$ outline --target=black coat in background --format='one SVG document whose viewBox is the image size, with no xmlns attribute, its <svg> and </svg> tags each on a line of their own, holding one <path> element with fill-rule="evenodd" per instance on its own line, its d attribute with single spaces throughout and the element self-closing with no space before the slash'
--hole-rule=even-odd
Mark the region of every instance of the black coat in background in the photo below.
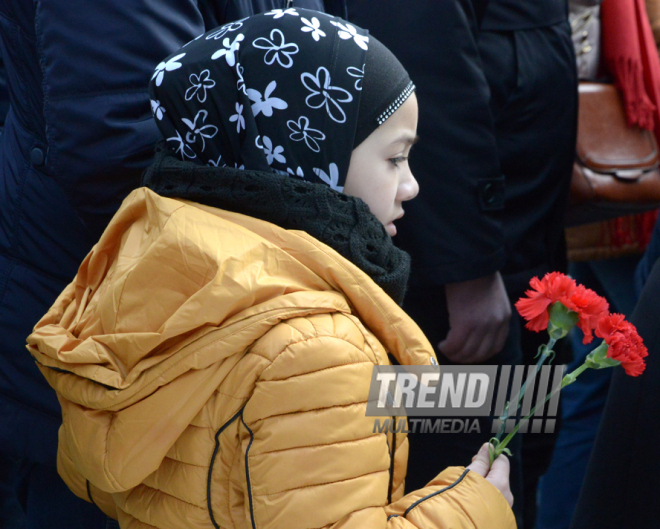
<svg viewBox="0 0 660 529">
<path fill-rule="evenodd" d="M 510 299 L 514 301 L 522 294 L 531 276 L 564 269 L 563 218 L 574 153 L 577 108 L 577 78 L 565 0 L 466 0 L 415 2 L 380 0 L 377 11 L 369 0 L 348 0 L 348 19 L 366 28 L 394 52 L 408 70 L 417 90 L 420 111 L 418 131 L 421 141 L 412 150 L 410 166 L 420 185 L 420 196 L 405 205 L 406 216 L 398 222 L 395 242 L 412 256 L 412 276 L 404 309 L 414 318 L 434 345 L 446 337 L 449 327 L 443 285 L 502 272 Z M 446 465 L 466 464 L 490 434 L 490 418 L 483 418 L 480 434 L 410 435 L 411 448 L 407 486 L 421 487 Z M 542 446 L 531 454 L 524 466 L 534 471 L 525 474 L 525 495 L 522 491 L 520 435 L 514 439 L 511 482 L 518 519 L 524 504 L 529 505 L 527 520 L 534 519 L 536 481 L 549 461 L 553 440 L 529 435 Z M 523 363 L 521 348 L 533 354 L 539 345 L 530 342 L 514 317 L 506 348 L 488 362 L 502 365 Z"/>
<path fill-rule="evenodd" d="M 403 305 L 435 346 L 446 334 L 449 323 L 444 298 L 444 283 L 464 281 L 491 274 L 503 268 L 505 261 L 503 226 L 504 186 L 489 100 L 490 93 L 477 45 L 479 17 L 484 15 L 488 0 L 473 3 L 467 0 L 417 2 L 413 5 L 403 0 L 379 0 L 379 9 L 375 10 L 370 0 L 348 0 L 348 20 L 367 29 L 393 51 L 408 71 L 415 84 L 419 107 L 418 134 L 421 140 L 412 150 L 409 164 L 420 185 L 420 195 L 404 205 L 406 215 L 397 222 L 396 244 L 409 252 L 413 258 L 409 293 Z M 481 434 L 409 434 L 411 446 L 406 483 L 408 491 L 422 487 L 446 466 L 467 465 L 479 446 L 491 436 L 485 418 Z M 515 498 L 522 497 L 521 440 L 516 438 L 511 448 L 517 453 L 512 462 L 512 490 Z M 515 342 L 518 334 L 512 333 L 506 363 L 517 363 Z"/>
<path fill-rule="evenodd" d="M 657 529 L 660 525 L 660 453 L 658 441 L 660 437 L 660 326 L 658 320 L 660 313 L 660 259 L 654 265 L 630 320 L 634 324 L 648 349 L 647 367 L 644 373 L 638 377 L 627 376 L 622 368 L 616 367 L 593 450 L 572 523 L 571 529 Z"/>
<path fill-rule="evenodd" d="M 420 141 L 411 152 L 410 167 L 420 184 L 420 195 L 405 205 L 406 216 L 397 222 L 396 244 L 411 253 L 413 264 L 412 286 L 444 285 L 449 282 L 462 281 L 494 273 L 504 265 L 503 231 L 499 214 L 503 206 L 503 185 L 489 104 L 489 91 L 476 44 L 477 24 L 470 0 L 448 1 L 409 2 L 398 0 L 379 0 L 377 10 L 372 0 L 347 0 L 349 21 L 367 29 L 393 52 L 409 72 L 415 85 L 420 110 L 418 128 Z M 479 2 L 482 11 L 487 2 Z"/>
</svg>

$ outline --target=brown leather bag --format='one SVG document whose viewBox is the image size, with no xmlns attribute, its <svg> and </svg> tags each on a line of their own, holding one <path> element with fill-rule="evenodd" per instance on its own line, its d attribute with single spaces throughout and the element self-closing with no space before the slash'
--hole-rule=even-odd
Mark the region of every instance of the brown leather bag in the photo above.
<svg viewBox="0 0 660 529">
<path fill-rule="evenodd" d="M 650 131 L 628 126 L 620 94 L 612 84 L 587 82 L 581 82 L 579 86 L 579 109 L 576 160 L 574 164 L 566 221 L 566 226 L 575 226 L 651 210 L 660 206 L 660 173 L 658 166 L 660 159 L 655 136 Z"/>
</svg>

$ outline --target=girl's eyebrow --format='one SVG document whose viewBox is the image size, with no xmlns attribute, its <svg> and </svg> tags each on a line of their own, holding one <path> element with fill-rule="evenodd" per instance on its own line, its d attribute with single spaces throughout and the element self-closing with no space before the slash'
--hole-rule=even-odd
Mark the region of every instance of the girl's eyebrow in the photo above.
<svg viewBox="0 0 660 529">
<path fill-rule="evenodd" d="M 392 142 L 392 144 L 397 143 L 404 143 L 407 145 L 413 145 L 419 141 L 419 136 L 415 134 L 414 136 L 406 133 L 401 136 Z"/>
</svg>

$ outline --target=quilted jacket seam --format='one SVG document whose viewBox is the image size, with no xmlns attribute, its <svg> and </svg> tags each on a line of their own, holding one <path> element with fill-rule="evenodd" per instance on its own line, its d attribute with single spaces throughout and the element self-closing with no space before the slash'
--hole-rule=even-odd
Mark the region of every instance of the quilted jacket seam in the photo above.
<svg viewBox="0 0 660 529">
<path fill-rule="evenodd" d="M 364 290 L 364 292 L 369 298 L 373 306 L 377 308 L 384 320 L 388 322 L 401 341 L 405 343 L 405 341 L 400 331 L 390 318 L 390 314 L 385 310 L 382 307 L 372 296 L 370 292 Z M 331 259 L 340 267 L 352 278 L 359 284 L 358 278 L 347 268 L 344 263 L 339 260 L 336 256 L 331 253 L 324 251 L 324 254 Z M 305 236 L 304 231 L 301 237 L 302 237 L 322 251 L 323 249 L 319 246 L 320 242 L 313 237 L 309 236 Z M 374 351 L 375 355 L 378 356 L 378 352 Z"/>
<path fill-rule="evenodd" d="M 216 429 L 210 426 L 202 426 L 191 423 L 187 426 L 190 427 L 191 427 L 199 429 L 203 429 L 207 430 L 216 431 Z"/>
<path fill-rule="evenodd" d="M 214 394 L 221 395 L 225 397 L 240 401 L 240 400 L 244 400 L 246 398 L 243 396 L 237 396 L 222 392 L 218 390 L 214 390 Z M 213 429 L 210 427 L 196 426 L 196 427 L 200 428 L 204 428 Z"/>
<path fill-rule="evenodd" d="M 142 393 L 148 393 L 150 388 L 160 379 L 170 371 L 178 367 L 181 363 L 186 361 L 188 357 L 196 353 L 202 348 L 210 347 L 219 342 L 226 340 L 232 336 L 252 327 L 258 325 L 272 316 L 269 312 L 282 311 L 283 313 L 290 312 L 299 312 L 302 307 L 296 307 L 292 308 L 279 308 L 271 309 L 265 312 L 263 317 L 258 320 L 251 323 L 217 339 L 187 351 L 185 355 L 176 355 L 181 357 L 169 367 L 148 383 L 135 395 L 127 397 L 123 400 L 115 402 L 110 406 L 103 408 L 96 408 L 100 411 L 110 411 L 109 408 L 115 408 L 131 398 L 135 398 L 136 395 Z M 181 353 L 204 337 L 200 338 L 187 345 L 179 352 Z M 256 355 L 261 357 L 269 361 L 271 360 L 261 355 Z M 216 328 L 213 332 L 221 331 L 221 328 Z"/>
<path fill-rule="evenodd" d="M 294 379 L 300 377 L 318 373 L 322 373 L 328 371 L 340 369 L 350 366 L 355 366 L 365 364 L 372 366 L 376 365 L 368 357 L 366 361 L 349 361 L 345 363 L 333 366 L 326 367 L 307 372 L 292 375 L 285 378 L 262 380 L 264 382 L 280 382 Z M 288 347 L 277 354 L 277 357 L 284 352 Z M 299 342 L 291 345 L 297 345 L 303 342 Z M 366 354 L 362 351 L 358 349 L 361 353 Z M 339 337 L 335 339 L 341 340 Z M 324 339 L 329 337 L 323 337 Z"/>
<path fill-rule="evenodd" d="M 331 481 L 320 483 L 316 483 L 309 485 L 305 485 L 272 493 L 264 494 L 255 494 L 256 497 L 267 497 L 285 493 L 303 489 L 307 489 L 320 486 L 334 484 L 349 482 L 363 477 L 368 476 L 385 473 L 389 473 L 387 469 L 364 473 L 356 476 L 344 479 Z M 382 506 L 380 505 L 374 505 L 377 506 Z"/>
<path fill-rule="evenodd" d="M 175 463 L 180 463 L 178 464 L 186 465 L 198 468 L 202 468 L 206 470 L 208 469 L 208 465 L 201 465 L 193 463 L 191 463 L 183 461 L 167 456 L 163 458 L 166 459 Z"/>
<path fill-rule="evenodd" d="M 302 411 L 289 412 L 277 414 L 253 420 L 252 423 L 256 424 L 272 418 L 290 416 L 302 413 L 308 413 L 318 411 L 322 411 L 329 410 L 335 408 L 347 408 L 353 406 L 357 406 L 362 405 L 368 403 L 368 400 L 364 401 L 354 402 L 347 404 L 340 404 L 316 408 L 308 410 Z"/>
<path fill-rule="evenodd" d="M 341 341 L 349 345 L 361 353 L 366 357 L 366 362 L 354 362 L 345 365 L 368 363 L 374 365 L 373 360 L 369 358 L 366 352 L 347 340 L 343 338 L 330 335 L 321 335 L 316 334 L 312 336 L 304 336 L 300 340 L 286 344 L 274 355 L 272 360 L 264 357 L 250 350 L 250 352 L 267 360 L 271 363 L 262 370 L 261 374 L 255 383 L 259 381 L 263 381 L 262 376 L 280 357 L 284 351 L 295 345 L 311 341 L 320 337 L 329 338 Z M 248 495 L 252 528 L 257 529 L 254 513 L 254 509 L 252 489 L 250 477 L 249 454 L 250 449 L 254 440 L 254 433 L 245 421 L 242 410 L 241 411 L 241 421 L 250 434 L 250 442 L 245 452 L 245 461 L 246 483 Z M 328 483 L 338 483 L 352 479 L 357 479 L 357 477 L 346 480 L 333 481 Z M 375 474 L 381 472 L 388 472 L 386 470 L 369 473 L 359 477 L 366 475 Z M 293 490 L 309 487 L 307 486 L 290 489 Z M 259 497 L 265 497 L 273 494 L 267 495 L 259 495 Z M 260 338 L 263 338 L 269 333 L 267 332 Z M 314 373 L 322 370 L 310 371 Z M 293 328 L 289 323 L 283 322 Z M 303 335 L 300 331 L 294 328 L 298 332 Z M 322 369 L 333 369 L 335 367 Z M 318 329 L 314 328 L 317 334 Z M 287 380 L 293 377 L 291 377 L 282 380 Z M 314 486 L 323 485 L 324 484 L 318 484 Z"/>
<path fill-rule="evenodd" d="M 149 529 L 158 529 L 157 527 L 142 520 L 133 514 L 127 512 L 126 510 L 122 509 L 117 505 L 116 507 L 117 511 L 121 511 L 126 516 L 131 518 L 144 525 Z"/>
<path fill-rule="evenodd" d="M 151 490 L 155 491 L 168 497 L 181 502 L 182 503 L 199 510 L 205 511 L 205 508 L 185 500 L 184 499 L 152 486 L 149 486 L 143 482 L 139 485 Z"/>
<path fill-rule="evenodd" d="M 329 443 L 323 444 L 315 444 L 311 445 L 299 446 L 264 452 L 262 452 L 252 457 L 257 457 L 267 455 L 284 452 L 292 450 L 297 450 L 301 449 L 326 447 L 340 445 L 350 443 L 361 442 L 372 438 L 378 436 L 385 434 L 378 433 L 357 439 L 353 439 L 340 441 L 334 441 Z"/>
<path fill-rule="evenodd" d="M 355 327 L 364 340 L 364 345 L 368 345 L 373 351 L 376 359 L 378 356 L 369 337 L 370 333 L 359 320 L 353 322 L 354 315 L 351 313 L 346 313 L 337 311 L 329 314 L 331 316 L 336 315 L 343 316 L 350 321 Z M 327 337 L 341 339 L 350 343 L 357 349 L 366 354 L 365 347 L 360 347 L 356 344 L 351 343 L 344 339 L 336 336 L 336 325 L 333 320 L 333 324 L 331 332 L 327 334 L 319 334 L 319 327 L 312 321 L 308 322 L 314 327 L 314 337 L 320 338 L 323 337 Z M 282 323 L 288 326 L 300 334 L 304 336 L 303 332 L 296 328 L 288 321 L 283 321 Z M 373 363 L 370 357 L 369 362 Z"/>
<path fill-rule="evenodd" d="M 261 377 L 277 360 L 285 351 L 294 346 L 320 339 L 335 340 L 342 342 L 352 347 L 360 353 L 365 356 L 366 360 L 364 361 L 346 362 L 348 363 L 337 366 L 332 366 L 307 372 L 300 375 L 293 375 L 287 378 L 276 380 L 278 381 L 282 381 L 294 378 L 295 377 L 313 373 L 321 372 L 326 370 L 335 369 L 349 365 L 365 364 L 376 365 L 364 349 L 360 348 L 351 342 L 341 337 L 323 334 L 323 335 L 306 336 L 297 341 L 288 343 L 285 345 L 273 356 L 272 360 L 256 353 L 255 354 L 270 361 L 270 365 L 263 370 L 259 378 L 260 381 L 267 382 L 271 380 L 263 380 Z M 253 353 L 251 349 L 249 353 Z M 264 337 L 268 334 L 267 332 Z"/>
</svg>

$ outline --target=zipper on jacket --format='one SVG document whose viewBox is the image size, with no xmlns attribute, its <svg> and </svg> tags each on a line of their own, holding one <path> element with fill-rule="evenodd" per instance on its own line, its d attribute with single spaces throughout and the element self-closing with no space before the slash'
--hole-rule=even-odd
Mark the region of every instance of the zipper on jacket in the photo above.
<svg viewBox="0 0 660 529">
<path fill-rule="evenodd" d="M 220 527 L 217 523 L 214 517 L 211 499 L 211 488 L 212 474 L 215 460 L 219 450 L 219 437 L 225 429 L 242 415 L 245 406 L 243 406 L 235 415 L 219 428 L 215 435 L 215 447 L 210 462 L 207 480 L 207 506 L 211 522 L 216 529 L 220 529 Z M 89 492 L 89 485 L 88 490 Z"/>
<path fill-rule="evenodd" d="M 393 486 L 394 470 L 394 466 L 396 446 L 396 432 L 393 427 L 392 438 L 392 445 L 390 457 L 391 457 L 389 473 L 390 473 L 388 491 L 388 504 L 392 503 Z M 392 418 L 392 424 L 395 424 L 396 418 L 394 415 Z"/>
<path fill-rule="evenodd" d="M 90 484 L 89 480 L 86 480 L 86 486 L 87 494 L 91 503 L 95 505 L 98 509 L 98 505 L 95 502 L 92 496 L 91 491 Z"/>
<path fill-rule="evenodd" d="M 402 516 L 405 518 L 410 511 L 417 506 L 423 502 L 433 497 L 443 493 L 453 488 L 463 481 L 465 477 L 470 471 L 469 469 L 465 469 L 461 476 L 453 483 L 442 489 L 423 497 L 415 502 L 407 508 L 404 512 Z M 396 513 L 388 516 L 387 521 L 394 517 L 400 517 Z"/>
<path fill-rule="evenodd" d="M 253 529 L 256 529 L 256 525 L 254 517 L 253 502 L 252 494 L 251 489 L 251 484 L 249 470 L 249 466 L 248 461 L 249 451 L 254 440 L 254 435 L 251 429 L 247 425 L 243 419 L 242 410 L 241 411 L 241 421 L 250 434 L 250 441 L 246 450 L 245 455 L 246 486 L 247 485 L 249 503 L 251 520 Z"/>
</svg>

